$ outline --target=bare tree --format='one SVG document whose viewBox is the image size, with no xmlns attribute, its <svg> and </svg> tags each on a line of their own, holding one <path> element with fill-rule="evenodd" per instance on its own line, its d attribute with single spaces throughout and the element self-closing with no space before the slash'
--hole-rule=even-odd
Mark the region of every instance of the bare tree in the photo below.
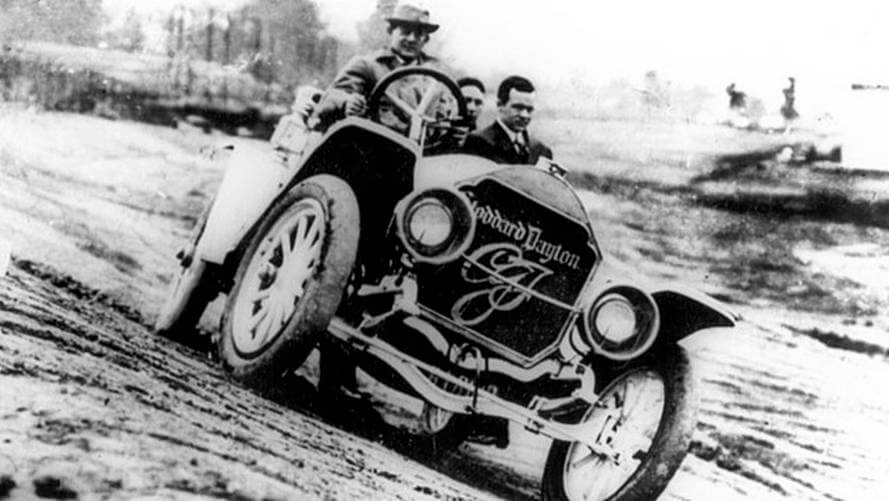
<svg viewBox="0 0 889 501">
<path fill-rule="evenodd" d="M 25 40 L 36 40 L 86 46 L 94 46 L 99 40 L 99 33 L 104 21 L 102 9 L 102 0 L 0 0 L 0 35 L 8 41 Z"/>
<path fill-rule="evenodd" d="M 143 30 L 143 21 L 141 16 L 134 10 L 130 9 L 127 13 L 125 18 L 121 27 L 106 34 L 105 39 L 110 47 L 120 49 L 131 52 L 136 52 L 140 51 L 144 48 L 145 40 L 145 34 Z"/>
</svg>

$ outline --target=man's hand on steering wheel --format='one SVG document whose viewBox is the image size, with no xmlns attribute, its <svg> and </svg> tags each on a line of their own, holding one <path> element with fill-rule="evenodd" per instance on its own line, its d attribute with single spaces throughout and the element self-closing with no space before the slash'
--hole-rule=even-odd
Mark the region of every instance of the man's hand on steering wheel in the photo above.
<svg viewBox="0 0 889 501">
<path fill-rule="evenodd" d="M 445 142 L 455 141 L 462 145 L 468 132 L 468 128 L 464 127 L 462 132 L 456 126 L 463 123 L 461 117 L 466 116 L 466 104 L 458 85 L 445 74 L 433 68 L 412 66 L 396 69 L 381 79 L 371 93 L 367 106 L 367 116 L 373 120 L 393 128 L 420 144 L 426 149 L 436 148 Z M 412 91 L 404 93 L 405 87 Z"/>
<path fill-rule="evenodd" d="M 450 129 L 450 139 L 457 147 L 462 148 L 464 145 L 469 134 L 470 130 L 469 125 L 453 125 Z"/>
<path fill-rule="evenodd" d="M 349 94 L 345 102 L 345 116 L 361 116 L 365 114 L 367 110 L 367 103 L 364 97 L 360 94 L 354 93 L 356 94 Z"/>
</svg>

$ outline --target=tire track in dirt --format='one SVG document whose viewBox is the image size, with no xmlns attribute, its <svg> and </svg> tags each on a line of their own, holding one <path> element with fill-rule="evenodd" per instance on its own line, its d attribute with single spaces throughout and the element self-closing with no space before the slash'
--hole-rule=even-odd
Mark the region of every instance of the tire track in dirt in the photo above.
<svg viewBox="0 0 889 501">
<path fill-rule="evenodd" d="M 0 458 L 0 474 L 11 475 L 19 489 L 32 489 L 35 481 L 45 477 L 57 480 L 60 486 L 82 495 L 109 493 L 125 496 L 166 490 L 233 499 L 286 499 L 309 497 L 418 499 L 423 498 L 485 499 L 489 496 L 398 457 L 380 446 L 319 423 L 227 382 L 218 369 L 195 358 L 195 353 L 150 336 L 144 327 L 99 301 L 89 303 L 78 299 L 79 290 L 61 275 L 52 279 L 14 262 L 9 278 L 0 282 L 0 403 L 0 438 L 15 455 L 15 467 L 8 470 Z M 51 282 L 61 282 L 67 289 L 57 289 Z"/>
</svg>

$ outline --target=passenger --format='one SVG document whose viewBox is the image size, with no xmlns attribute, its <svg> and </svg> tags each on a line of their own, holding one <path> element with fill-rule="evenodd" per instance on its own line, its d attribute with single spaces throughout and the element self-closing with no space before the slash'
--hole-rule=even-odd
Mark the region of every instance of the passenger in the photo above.
<svg viewBox="0 0 889 501">
<path fill-rule="evenodd" d="M 483 108 L 485 95 L 485 87 L 479 79 L 472 77 L 462 77 L 456 82 L 466 103 L 466 115 L 461 122 L 454 124 L 447 137 L 445 137 L 440 145 L 433 148 L 425 149 L 424 156 L 430 156 L 451 153 L 463 153 L 466 140 L 469 133 L 477 130 L 477 120 Z"/>
<path fill-rule="evenodd" d="M 510 76 L 500 84 L 497 95 L 499 116 L 493 124 L 468 136 L 464 150 L 467 153 L 479 155 L 499 163 L 512 164 L 536 164 L 540 157 L 553 158 L 551 149 L 530 135 L 527 128 L 532 118 L 536 98 L 534 85 L 527 79 L 520 76 Z"/>
<path fill-rule="evenodd" d="M 486 90 L 484 85 L 479 79 L 472 77 L 464 77 L 457 80 L 457 84 L 466 103 L 467 112 L 466 123 L 471 133 L 477 129 L 477 122 L 483 108 Z"/>
</svg>

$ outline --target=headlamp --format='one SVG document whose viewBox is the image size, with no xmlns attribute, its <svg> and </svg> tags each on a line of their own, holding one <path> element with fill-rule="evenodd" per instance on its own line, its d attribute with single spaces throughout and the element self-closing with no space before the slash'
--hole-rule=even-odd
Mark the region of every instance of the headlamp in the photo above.
<svg viewBox="0 0 889 501">
<path fill-rule="evenodd" d="M 441 264 L 454 260 L 468 247 L 474 235 L 475 227 L 475 219 L 469 202 L 464 194 L 449 188 L 432 188 L 412 193 L 403 199 L 396 208 L 396 223 L 399 237 L 408 253 L 418 262 Z"/>
<path fill-rule="evenodd" d="M 585 341 L 593 347 L 594 351 L 610 359 L 622 361 L 637 357 L 647 350 L 655 341 L 659 327 L 659 314 L 655 301 L 650 295 L 639 289 L 631 286 L 614 286 L 601 293 L 593 302 L 586 307 L 582 331 L 585 336 Z"/>
</svg>

